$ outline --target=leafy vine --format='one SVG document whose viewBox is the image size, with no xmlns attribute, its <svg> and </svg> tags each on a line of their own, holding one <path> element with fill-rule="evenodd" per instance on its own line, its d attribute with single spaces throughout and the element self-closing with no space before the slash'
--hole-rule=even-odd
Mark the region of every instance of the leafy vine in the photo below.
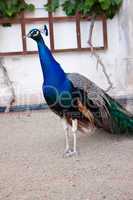
<svg viewBox="0 0 133 200">
<path fill-rule="evenodd" d="M 0 0 L 0 17 L 5 18 L 11 18 L 15 17 L 23 11 L 30 11 L 30 12 L 34 11 L 35 7 L 33 4 L 28 4 L 24 1 L 20 0 L 4 0 L 6 1 Z"/>
<path fill-rule="evenodd" d="M 62 8 L 65 12 L 67 16 L 75 15 L 77 11 L 78 12 L 84 15 L 87 15 L 92 16 L 93 14 L 98 15 L 103 15 L 103 14 L 108 18 L 113 18 L 114 16 L 118 11 L 123 1 L 124 0 L 66 0 L 61 3 L 63 1 L 59 0 L 52 0 L 51 2 L 44 5 L 44 6 L 48 11 L 55 12 L 57 8 L 62 7 Z"/>
</svg>

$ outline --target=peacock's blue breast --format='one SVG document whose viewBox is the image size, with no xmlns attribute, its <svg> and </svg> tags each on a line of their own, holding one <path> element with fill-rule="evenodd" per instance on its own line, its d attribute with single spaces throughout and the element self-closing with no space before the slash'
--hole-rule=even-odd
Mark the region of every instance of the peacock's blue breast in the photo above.
<svg viewBox="0 0 133 200">
<path fill-rule="evenodd" d="M 43 92 L 45 99 L 47 103 L 50 107 L 54 107 L 56 105 L 60 106 L 62 109 L 66 109 L 71 107 L 72 105 L 73 100 L 72 97 L 72 92 L 71 88 L 66 88 L 66 84 L 64 88 L 63 84 L 60 88 L 58 86 L 58 88 L 52 85 L 43 85 Z"/>
</svg>

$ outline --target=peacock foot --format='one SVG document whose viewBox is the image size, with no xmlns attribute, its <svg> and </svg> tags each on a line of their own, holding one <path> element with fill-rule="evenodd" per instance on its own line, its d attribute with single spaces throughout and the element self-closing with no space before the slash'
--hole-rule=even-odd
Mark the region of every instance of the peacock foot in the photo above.
<svg viewBox="0 0 133 200">
<path fill-rule="evenodd" d="M 64 158 L 75 156 L 79 155 L 78 154 L 78 152 L 76 151 L 71 150 L 73 149 L 69 149 L 65 150 L 65 151 L 63 155 Z"/>
</svg>

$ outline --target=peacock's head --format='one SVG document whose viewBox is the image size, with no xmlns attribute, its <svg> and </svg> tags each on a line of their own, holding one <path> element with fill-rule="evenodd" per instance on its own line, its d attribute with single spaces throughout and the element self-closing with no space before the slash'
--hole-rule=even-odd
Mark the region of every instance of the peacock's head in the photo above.
<svg viewBox="0 0 133 200">
<path fill-rule="evenodd" d="M 27 35 L 28 38 L 32 38 L 33 40 L 38 41 L 41 37 L 41 33 L 39 29 L 32 29 Z"/>
</svg>

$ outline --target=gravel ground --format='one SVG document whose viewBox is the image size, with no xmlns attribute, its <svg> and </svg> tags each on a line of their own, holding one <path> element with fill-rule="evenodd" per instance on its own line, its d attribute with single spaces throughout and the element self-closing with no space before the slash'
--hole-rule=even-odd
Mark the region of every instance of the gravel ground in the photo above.
<svg viewBox="0 0 133 200">
<path fill-rule="evenodd" d="M 54 114 L 49 111 L 40 111 L 42 112 L 24 113 L 1 114 L 0 117 L 0 200 L 105 200 L 133 200 L 133 137 L 114 136 L 103 132 L 97 131 L 92 135 L 86 135 L 79 133 L 78 138 L 78 146 L 80 153 L 78 157 L 64 158 L 63 159 L 62 154 L 64 150 L 64 133 L 59 119 Z"/>
</svg>

